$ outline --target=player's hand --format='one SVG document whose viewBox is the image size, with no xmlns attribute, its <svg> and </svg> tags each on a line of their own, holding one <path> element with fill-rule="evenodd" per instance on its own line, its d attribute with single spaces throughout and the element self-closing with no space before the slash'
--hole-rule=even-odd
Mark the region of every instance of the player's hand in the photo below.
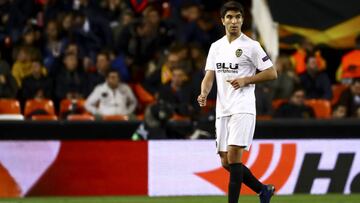
<svg viewBox="0 0 360 203">
<path fill-rule="evenodd" d="M 199 103 L 200 107 L 202 107 L 206 106 L 207 96 L 200 94 L 197 99 L 198 103 Z"/>
<path fill-rule="evenodd" d="M 225 80 L 228 82 L 235 88 L 233 89 L 237 89 L 236 90 L 243 87 L 247 85 L 247 79 L 246 77 L 244 78 L 240 78 L 229 80 Z"/>
</svg>

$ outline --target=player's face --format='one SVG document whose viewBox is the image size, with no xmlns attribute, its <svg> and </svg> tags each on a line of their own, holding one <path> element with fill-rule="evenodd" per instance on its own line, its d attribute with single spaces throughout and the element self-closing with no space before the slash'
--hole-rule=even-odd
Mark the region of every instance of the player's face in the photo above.
<svg viewBox="0 0 360 203">
<path fill-rule="evenodd" d="M 240 12 L 236 11 L 232 11 L 231 10 L 227 11 L 224 17 L 223 19 L 222 17 L 222 22 L 225 27 L 226 33 L 232 35 L 240 35 L 242 23 L 243 23 L 243 17 Z"/>
</svg>

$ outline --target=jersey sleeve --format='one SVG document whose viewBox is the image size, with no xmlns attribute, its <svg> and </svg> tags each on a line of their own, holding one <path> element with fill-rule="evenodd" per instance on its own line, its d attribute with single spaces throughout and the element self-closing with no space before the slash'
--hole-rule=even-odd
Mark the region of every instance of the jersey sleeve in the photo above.
<svg viewBox="0 0 360 203">
<path fill-rule="evenodd" d="M 252 56 L 251 58 L 253 63 L 258 70 L 262 71 L 269 68 L 273 66 L 273 64 L 270 58 L 265 52 L 258 42 L 257 41 L 253 47 L 252 52 Z"/>
<path fill-rule="evenodd" d="M 214 52 L 214 45 L 212 44 L 209 50 L 209 51 L 206 62 L 205 69 L 206 70 L 210 70 L 214 71 L 215 69 L 215 60 L 214 55 L 215 57 Z"/>
</svg>

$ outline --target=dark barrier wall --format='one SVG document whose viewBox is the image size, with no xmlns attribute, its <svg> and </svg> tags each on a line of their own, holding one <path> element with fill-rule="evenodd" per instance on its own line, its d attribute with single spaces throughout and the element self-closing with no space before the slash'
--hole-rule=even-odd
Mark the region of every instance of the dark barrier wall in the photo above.
<svg viewBox="0 0 360 203">
<path fill-rule="evenodd" d="M 111 122 L 93 121 L 89 122 L 59 121 L 0 121 L 0 139 L 5 140 L 45 140 L 74 139 L 130 139 L 132 135 L 140 123 L 136 121 L 130 122 Z M 319 138 L 360 138 L 360 120 L 286 120 L 278 119 L 280 120 L 262 121 L 258 121 L 255 133 L 255 139 L 272 139 Z M 193 126 L 190 122 L 175 122 L 168 124 L 173 128 L 189 131 Z M 213 129 L 213 124 L 209 123 L 207 129 Z"/>
</svg>

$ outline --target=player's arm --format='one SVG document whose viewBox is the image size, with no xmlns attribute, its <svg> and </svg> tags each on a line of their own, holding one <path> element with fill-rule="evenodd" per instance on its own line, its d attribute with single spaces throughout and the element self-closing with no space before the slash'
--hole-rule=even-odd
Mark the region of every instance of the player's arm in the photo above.
<svg viewBox="0 0 360 203">
<path fill-rule="evenodd" d="M 200 106 L 206 106 L 206 102 L 207 98 L 208 95 L 211 90 L 213 83 L 215 75 L 215 72 L 210 70 L 206 71 L 206 72 L 201 84 L 201 92 L 197 99 Z"/>
<path fill-rule="evenodd" d="M 265 69 L 265 70 L 258 73 L 253 76 L 249 77 L 246 77 L 246 84 L 255 84 L 263 82 L 277 79 L 277 72 L 274 67 L 269 67 L 271 68 Z"/>
<path fill-rule="evenodd" d="M 251 84 L 255 84 L 263 82 L 277 79 L 277 73 L 274 67 L 270 67 L 258 73 L 253 76 L 240 78 L 237 78 L 233 80 L 229 80 L 226 82 L 228 82 L 236 89 L 238 89 L 247 85 Z"/>
</svg>

